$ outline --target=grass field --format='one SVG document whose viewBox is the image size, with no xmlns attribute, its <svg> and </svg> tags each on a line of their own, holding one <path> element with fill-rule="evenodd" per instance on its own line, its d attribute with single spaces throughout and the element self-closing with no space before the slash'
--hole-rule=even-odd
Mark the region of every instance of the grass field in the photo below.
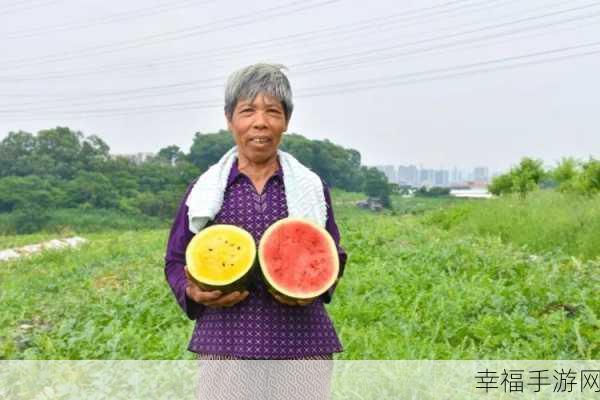
<svg viewBox="0 0 600 400">
<path fill-rule="evenodd" d="M 547 190 L 542 190 L 530 194 L 525 198 L 521 198 L 517 195 L 503 197 L 486 201 L 468 201 L 457 203 L 456 207 L 434 211 L 427 216 L 424 221 L 446 229 L 457 235 L 497 236 L 505 243 L 511 243 L 533 253 L 559 252 L 583 259 L 594 259 L 600 257 L 600 196 L 585 196 L 563 193 Z"/>
<path fill-rule="evenodd" d="M 342 234 L 342 244 L 350 255 L 346 271 L 328 308 L 345 349 L 338 359 L 600 359 L 600 301 L 598 297 L 600 258 L 579 259 L 560 251 L 537 251 L 533 258 L 527 250 L 492 232 L 486 234 L 443 228 L 429 217 L 437 213 L 451 213 L 464 204 L 450 200 L 394 198 L 395 211 L 377 214 L 355 208 L 352 203 L 361 196 L 334 191 L 335 212 Z M 91 242 L 80 249 L 46 253 L 22 260 L 0 263 L 0 359 L 192 359 L 186 348 L 193 325 L 180 311 L 164 279 L 163 262 L 167 228 L 134 231 L 118 230 L 81 234 Z M 0 248 L 31 243 L 57 234 L 0 237 Z M 78 234 L 77 229 L 69 229 L 67 234 Z"/>
</svg>

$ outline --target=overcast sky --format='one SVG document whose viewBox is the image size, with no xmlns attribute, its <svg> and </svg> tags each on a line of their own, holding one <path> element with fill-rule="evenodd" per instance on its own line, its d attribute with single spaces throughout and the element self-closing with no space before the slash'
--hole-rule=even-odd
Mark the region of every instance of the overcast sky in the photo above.
<svg viewBox="0 0 600 400">
<path fill-rule="evenodd" d="M 334 0 L 264 1 L 148 0 L 0 0 L 0 139 L 16 129 L 32 132 L 61 125 L 102 137 L 115 153 L 153 152 L 172 143 L 188 150 L 195 132 L 211 132 L 226 127 L 222 111 L 222 93 L 226 76 L 236 69 L 260 61 L 286 64 L 295 96 L 295 111 L 288 130 L 315 139 L 326 139 L 361 152 L 364 164 L 414 164 L 429 168 L 488 166 L 493 170 L 504 170 L 526 155 L 541 158 L 550 166 L 563 156 L 600 157 L 599 101 L 600 85 L 600 1 L 473 0 L 365 1 Z"/>
</svg>

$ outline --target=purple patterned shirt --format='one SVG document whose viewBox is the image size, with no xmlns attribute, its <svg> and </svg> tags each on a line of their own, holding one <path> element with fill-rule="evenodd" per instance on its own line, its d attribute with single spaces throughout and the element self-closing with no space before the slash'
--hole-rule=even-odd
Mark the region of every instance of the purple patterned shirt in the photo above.
<svg viewBox="0 0 600 400">
<path fill-rule="evenodd" d="M 166 278 L 180 306 L 190 319 L 195 319 L 196 323 L 188 349 L 192 352 L 229 355 L 236 357 L 268 359 L 288 359 L 342 352 L 342 347 L 323 303 L 330 303 L 335 286 L 308 306 L 288 306 L 280 303 L 268 292 L 259 270 L 255 270 L 250 280 L 248 297 L 232 307 L 222 308 L 212 308 L 201 305 L 188 298 L 185 293 L 186 279 L 183 268 L 185 264 L 185 252 L 187 245 L 194 235 L 189 229 L 188 210 L 185 202 L 193 186 L 194 181 L 189 187 L 180 205 L 170 232 L 165 259 L 165 272 Z M 257 244 L 267 228 L 276 221 L 288 216 L 287 203 L 284 189 L 283 172 L 281 168 L 269 178 L 261 194 L 257 193 L 250 179 L 238 170 L 237 161 L 231 167 L 222 207 L 212 223 L 232 224 L 245 229 L 251 233 Z M 331 234 L 337 246 L 340 263 L 340 277 L 343 272 L 347 257 L 345 251 L 339 246 L 340 236 L 334 217 L 329 190 L 323 185 L 327 208 L 326 230 Z"/>
</svg>

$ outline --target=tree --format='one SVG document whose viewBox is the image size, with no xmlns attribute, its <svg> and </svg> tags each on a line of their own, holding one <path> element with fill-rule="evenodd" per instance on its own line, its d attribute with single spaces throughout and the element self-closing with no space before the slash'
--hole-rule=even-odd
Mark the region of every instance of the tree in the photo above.
<svg viewBox="0 0 600 400">
<path fill-rule="evenodd" d="M 315 172 L 329 185 L 351 191 L 361 191 L 364 184 L 360 167 L 360 153 L 352 149 L 346 149 L 333 143 L 326 139 L 322 141 L 316 140 L 310 140 L 298 134 L 285 134 L 281 145 L 281 149 L 291 154 L 301 162 Z"/>
<path fill-rule="evenodd" d="M 35 171 L 33 165 L 35 161 L 33 157 L 33 153 L 35 149 L 37 141 L 35 136 L 30 133 L 22 131 L 10 132 L 7 137 L 0 142 L 0 177 L 7 176 L 24 176 L 32 174 Z"/>
<path fill-rule="evenodd" d="M 523 197 L 525 197 L 527 193 L 537 189 L 539 184 L 546 174 L 543 168 L 543 164 L 542 160 L 536 160 L 526 157 L 524 157 L 516 168 L 512 171 L 513 183 L 513 192 L 517 192 Z"/>
<path fill-rule="evenodd" d="M 185 153 L 181 151 L 179 147 L 175 145 L 171 145 L 160 149 L 157 154 L 157 158 L 170 164 L 174 165 L 178 162 L 186 159 Z"/>
<path fill-rule="evenodd" d="M 83 133 L 76 131 L 72 131 L 66 127 L 58 127 L 53 129 L 38 131 L 37 138 L 37 144 L 35 152 L 36 157 L 46 157 L 54 162 L 52 170 L 46 171 L 46 174 L 57 176 L 63 179 L 70 179 L 74 177 L 77 172 L 82 169 L 82 163 L 81 156 Z"/>
<path fill-rule="evenodd" d="M 488 191 L 492 194 L 498 196 L 505 194 L 512 193 L 512 188 L 513 182 L 511 173 L 507 173 L 501 175 L 495 176 L 492 180 L 491 184 L 488 187 Z"/>
<path fill-rule="evenodd" d="M 555 180 L 558 185 L 558 190 L 564 192 L 569 192 L 574 191 L 580 174 L 578 162 L 574 158 L 571 157 L 567 158 L 563 158 L 556 168 L 548 174 Z"/>
<path fill-rule="evenodd" d="M 378 198 L 384 207 L 391 208 L 390 194 L 391 190 L 386 177 L 382 172 L 373 167 L 362 167 L 362 171 L 364 178 L 364 191 L 368 196 Z"/>
<path fill-rule="evenodd" d="M 580 182 L 578 186 L 583 193 L 588 194 L 592 194 L 600 192 L 600 161 L 593 158 L 590 158 L 587 162 L 582 163 L 582 173 L 580 176 Z"/>
<path fill-rule="evenodd" d="M 195 136 L 191 148 L 190 147 L 189 159 L 192 163 L 204 171 L 208 169 L 208 167 L 216 163 L 229 149 L 235 145 L 232 135 L 227 131 L 221 129 L 218 133 L 204 134 L 198 132 Z"/>
<path fill-rule="evenodd" d="M 523 198 L 530 192 L 537 189 L 544 178 L 548 176 L 543 167 L 543 161 L 524 157 L 521 160 L 518 166 L 512 168 L 508 173 L 495 177 L 488 189 L 492 194 L 499 195 L 510 193 L 519 193 Z"/>
<path fill-rule="evenodd" d="M 78 157 L 82 165 L 82 167 L 88 170 L 96 170 L 104 163 L 110 159 L 110 153 L 109 155 L 110 148 L 102 139 L 95 135 L 91 135 L 82 140 L 80 153 Z"/>
<path fill-rule="evenodd" d="M 69 181 L 67 185 L 67 193 L 71 207 L 81 207 L 87 204 L 95 208 L 116 208 L 118 205 L 118 194 L 108 177 L 100 173 L 96 172 L 80 171 L 73 180 Z"/>
<path fill-rule="evenodd" d="M 60 181 L 53 179 L 45 179 L 35 176 L 18 177 L 18 176 L 5 177 L 0 179 L 0 212 L 11 212 L 20 209 L 27 209 L 37 204 L 47 208 L 51 208 L 61 204 L 64 197 L 64 193 L 60 186 Z"/>
</svg>

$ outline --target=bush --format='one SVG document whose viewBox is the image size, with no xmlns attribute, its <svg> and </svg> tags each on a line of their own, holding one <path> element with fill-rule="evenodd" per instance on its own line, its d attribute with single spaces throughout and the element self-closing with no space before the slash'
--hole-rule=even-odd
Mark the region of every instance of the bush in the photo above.
<svg viewBox="0 0 600 400">
<path fill-rule="evenodd" d="M 35 176 L 19 177 L 11 176 L 0 179 L 0 212 L 10 212 L 14 210 L 27 208 L 31 205 L 41 204 L 45 208 L 51 208 L 60 204 L 64 199 L 65 194 L 61 187 L 62 182 L 56 179 L 49 178 L 45 179 Z"/>
<path fill-rule="evenodd" d="M 9 230 L 11 230 L 18 234 L 27 234 L 36 232 L 42 230 L 47 222 L 48 218 L 48 211 L 38 204 L 30 204 L 22 208 L 18 209 L 11 214 L 9 226 Z"/>
<path fill-rule="evenodd" d="M 162 191 L 155 194 L 151 193 L 141 193 L 136 197 L 135 202 L 139 211 L 145 215 L 171 219 L 175 216 L 176 211 L 180 201 L 180 193 L 184 191 L 183 189 L 176 192 Z"/>
<path fill-rule="evenodd" d="M 514 167 L 507 173 L 494 178 L 488 188 L 489 192 L 495 195 L 501 195 L 513 193 L 518 193 L 524 198 L 528 193 L 538 189 L 539 185 L 548 175 L 543 168 L 542 161 L 524 157 L 520 162 L 518 166 Z"/>
<path fill-rule="evenodd" d="M 430 187 L 432 188 L 420 187 L 415 193 L 416 196 L 423 197 L 438 197 L 449 196 L 450 194 L 450 190 L 449 188 L 439 187 Z"/>
</svg>

